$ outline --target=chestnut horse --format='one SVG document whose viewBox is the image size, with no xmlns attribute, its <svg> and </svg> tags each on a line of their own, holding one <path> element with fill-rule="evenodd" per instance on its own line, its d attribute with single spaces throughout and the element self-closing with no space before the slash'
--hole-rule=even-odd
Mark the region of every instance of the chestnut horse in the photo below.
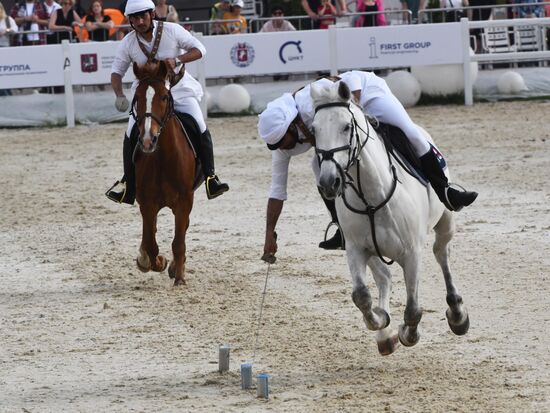
<svg viewBox="0 0 550 413">
<path fill-rule="evenodd" d="M 171 278 L 175 278 L 174 285 L 185 284 L 184 274 L 186 257 L 186 246 L 185 239 L 194 198 L 194 186 L 196 162 L 194 152 L 174 112 L 174 104 L 170 89 L 179 80 L 169 79 L 169 72 L 164 62 L 149 61 L 140 67 L 134 63 L 133 69 L 136 77 L 139 82 L 132 103 L 132 112 L 139 130 L 138 147 L 134 154 L 136 174 L 136 199 L 139 205 L 143 223 L 142 236 L 137 265 L 141 271 L 146 272 L 150 270 L 161 272 L 167 267 L 168 261 L 165 257 L 159 254 L 159 248 L 156 241 L 157 215 L 162 208 L 169 207 L 175 216 L 175 235 L 172 243 L 173 259 L 168 269 Z"/>
</svg>

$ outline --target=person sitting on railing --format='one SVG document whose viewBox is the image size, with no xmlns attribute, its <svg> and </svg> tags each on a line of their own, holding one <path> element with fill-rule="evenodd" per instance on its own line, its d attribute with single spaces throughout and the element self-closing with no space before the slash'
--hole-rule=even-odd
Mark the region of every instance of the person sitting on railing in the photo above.
<svg viewBox="0 0 550 413">
<path fill-rule="evenodd" d="M 57 43 L 61 43 L 65 39 L 70 41 L 77 38 L 74 34 L 74 26 L 81 26 L 81 19 L 80 17 L 73 8 L 74 0 L 61 0 L 61 9 L 56 10 L 50 17 L 49 26 L 49 30 L 57 30 Z"/>
<path fill-rule="evenodd" d="M 355 27 L 363 27 L 384 26 L 387 24 L 383 13 L 379 13 L 381 14 L 362 15 L 357 18 L 355 22 Z M 361 13 L 366 12 L 379 12 L 384 10 L 383 0 L 357 0 L 356 7 L 356 11 Z"/>
<path fill-rule="evenodd" d="M 402 5 L 402 9 L 405 11 L 411 11 L 412 15 L 411 17 L 412 19 L 411 23 L 418 23 L 419 15 L 419 11 L 425 10 L 426 0 L 400 0 Z M 410 17 L 408 15 L 403 18 L 406 20 Z"/>
<path fill-rule="evenodd" d="M 114 27 L 114 23 L 109 15 L 105 15 L 102 2 L 101 0 L 96 0 L 92 2 L 89 13 L 86 17 L 86 28 L 89 33 L 89 40 L 94 41 L 105 41 L 109 40 L 109 30 Z"/>
<path fill-rule="evenodd" d="M 242 9 L 244 6 L 243 0 L 234 0 L 230 7 L 230 10 L 224 14 L 223 19 L 226 20 L 239 20 L 237 21 L 232 21 L 224 23 L 226 30 L 228 34 L 232 34 L 247 33 L 247 23 L 245 18 L 241 14 Z"/>
<path fill-rule="evenodd" d="M 310 24 L 309 29 L 320 29 L 320 23 L 318 10 L 321 5 L 321 0 L 301 0 L 302 7 L 306 13 L 310 18 Z M 338 0 L 338 8 L 335 14 L 339 16 L 344 15 L 347 11 L 346 0 Z"/>
<path fill-rule="evenodd" d="M 516 7 L 516 17 L 525 18 L 544 17 L 544 9 L 542 5 L 524 5 L 526 6 Z M 541 0 L 514 0 L 515 5 L 516 4 L 537 3 Z"/>
<path fill-rule="evenodd" d="M 218 21 L 223 20 L 225 12 L 230 12 L 231 4 L 230 0 L 223 0 L 213 5 L 210 14 L 210 20 L 216 21 L 211 24 L 210 29 L 210 35 L 218 35 L 227 34 L 225 25 Z"/>
<path fill-rule="evenodd" d="M 19 28 L 19 31 L 38 31 L 47 28 L 48 22 L 48 14 L 40 1 L 28 0 L 22 0 L 15 3 L 11 10 L 10 15 L 15 21 Z M 26 33 L 20 40 L 22 45 L 37 45 L 45 43 L 45 37 L 43 33 Z"/>
<path fill-rule="evenodd" d="M 295 31 L 296 29 L 288 20 L 284 19 L 284 12 L 281 6 L 273 6 L 271 13 L 272 19 L 266 22 L 261 28 L 260 32 L 272 32 L 291 31 Z"/>
</svg>

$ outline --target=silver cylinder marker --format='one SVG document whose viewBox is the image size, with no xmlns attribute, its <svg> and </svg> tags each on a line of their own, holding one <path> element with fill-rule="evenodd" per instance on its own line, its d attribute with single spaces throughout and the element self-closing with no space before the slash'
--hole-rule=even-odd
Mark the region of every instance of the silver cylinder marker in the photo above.
<svg viewBox="0 0 550 413">
<path fill-rule="evenodd" d="M 268 399 L 269 397 L 269 389 L 268 380 L 269 376 L 266 374 L 259 374 L 256 376 L 257 380 L 257 397 L 260 398 Z"/>
<path fill-rule="evenodd" d="M 241 388 L 244 389 L 250 389 L 252 385 L 252 364 L 248 363 L 245 363 L 241 364 Z"/>
<path fill-rule="evenodd" d="M 229 370 L 230 356 L 230 346 L 228 345 L 220 345 L 219 348 L 219 371 L 220 373 L 225 372 Z"/>
</svg>

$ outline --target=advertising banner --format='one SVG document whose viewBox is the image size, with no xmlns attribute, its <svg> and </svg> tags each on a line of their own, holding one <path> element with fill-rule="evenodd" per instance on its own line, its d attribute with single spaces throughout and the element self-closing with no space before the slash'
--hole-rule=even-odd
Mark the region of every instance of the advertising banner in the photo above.
<svg viewBox="0 0 550 413">
<path fill-rule="evenodd" d="M 422 65 L 451 64 L 463 64 L 463 49 L 460 23 L 446 23 L 444 24 L 432 24 L 389 26 L 369 28 L 343 28 L 337 30 L 336 44 L 337 54 L 337 64 L 339 69 L 348 69 L 361 68 L 365 69 L 403 67 Z"/>
<path fill-rule="evenodd" d="M 63 72 L 64 62 L 62 49 L 61 45 L 43 45 L 39 46 L 11 47 L 0 47 L 0 89 L 35 87 L 56 86 L 63 85 L 64 81 L 64 76 Z"/>
</svg>

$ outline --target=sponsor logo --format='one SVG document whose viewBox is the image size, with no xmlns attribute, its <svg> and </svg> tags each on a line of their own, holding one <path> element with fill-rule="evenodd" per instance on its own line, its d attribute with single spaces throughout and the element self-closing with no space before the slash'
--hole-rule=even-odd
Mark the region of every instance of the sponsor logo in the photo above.
<svg viewBox="0 0 550 413">
<path fill-rule="evenodd" d="M 244 42 L 242 43 L 238 43 L 231 48 L 230 55 L 231 60 L 236 66 L 241 68 L 246 67 L 252 64 L 254 60 L 255 56 L 255 52 L 253 46 L 248 43 Z"/>
<path fill-rule="evenodd" d="M 93 53 L 95 54 L 81 54 L 81 71 L 85 73 L 89 73 L 96 72 L 98 69 L 98 61 L 97 54 Z"/>
<path fill-rule="evenodd" d="M 422 50 L 429 49 L 433 44 L 429 41 L 405 42 L 394 42 L 377 44 L 376 37 L 370 37 L 368 45 L 369 45 L 369 59 L 378 59 L 380 55 L 407 54 L 414 53 L 418 53 Z"/>
<path fill-rule="evenodd" d="M 301 41 L 288 41 L 281 46 L 279 50 L 279 57 L 281 61 L 285 64 L 288 62 L 299 61 L 303 60 L 303 52 L 301 46 Z"/>
<path fill-rule="evenodd" d="M 26 64 L 16 64 L 12 65 L 0 65 L 0 73 L 15 73 L 20 72 L 18 73 L 24 72 L 28 72 L 32 71 L 30 65 Z"/>
</svg>

